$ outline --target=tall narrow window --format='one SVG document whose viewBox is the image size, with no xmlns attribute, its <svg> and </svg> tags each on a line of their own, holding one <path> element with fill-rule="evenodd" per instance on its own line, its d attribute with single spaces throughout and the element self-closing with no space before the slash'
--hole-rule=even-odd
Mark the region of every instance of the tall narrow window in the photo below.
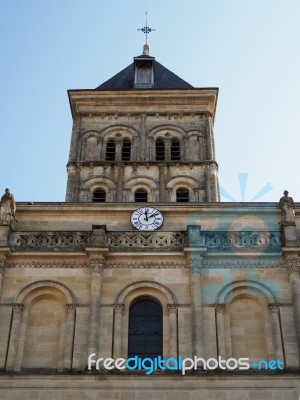
<svg viewBox="0 0 300 400">
<path fill-rule="evenodd" d="M 109 161 L 113 161 L 115 160 L 116 152 L 115 145 L 115 141 L 113 140 L 108 140 L 106 147 L 106 160 Z"/>
<path fill-rule="evenodd" d="M 162 309 L 161 305 L 157 302 L 151 299 L 140 299 L 132 304 L 129 311 L 129 324 L 128 347 L 128 358 L 138 356 L 143 359 L 147 357 L 153 359 L 158 356 L 162 356 L 163 348 L 163 332 Z"/>
<path fill-rule="evenodd" d="M 157 139 L 156 142 L 156 161 L 164 161 L 165 159 L 165 150 L 164 141 L 161 139 Z"/>
<path fill-rule="evenodd" d="M 174 161 L 180 161 L 181 157 L 180 145 L 180 141 L 177 139 L 172 139 L 171 148 L 171 160 Z"/>
<path fill-rule="evenodd" d="M 148 194 L 146 190 L 142 188 L 140 188 L 136 190 L 134 195 L 135 199 L 135 202 L 147 202 L 148 200 Z"/>
<path fill-rule="evenodd" d="M 101 189 L 96 189 L 93 193 L 93 202 L 105 202 L 106 200 L 106 194 L 105 190 Z"/>
<path fill-rule="evenodd" d="M 176 202 L 189 202 L 189 190 L 186 188 L 178 188 L 176 191 Z"/>
<path fill-rule="evenodd" d="M 131 147 L 131 143 L 128 139 L 124 139 L 122 146 L 122 161 L 130 161 Z"/>
</svg>

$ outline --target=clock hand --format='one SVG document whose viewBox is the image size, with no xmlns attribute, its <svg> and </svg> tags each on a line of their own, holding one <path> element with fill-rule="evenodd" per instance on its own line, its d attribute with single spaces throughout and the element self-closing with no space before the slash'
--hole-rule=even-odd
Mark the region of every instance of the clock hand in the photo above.
<svg viewBox="0 0 300 400">
<path fill-rule="evenodd" d="M 145 213 L 145 220 L 148 221 L 148 211 L 146 208 Z"/>
<path fill-rule="evenodd" d="M 148 217 L 150 218 L 154 216 L 159 215 L 159 213 L 155 212 Z"/>
</svg>

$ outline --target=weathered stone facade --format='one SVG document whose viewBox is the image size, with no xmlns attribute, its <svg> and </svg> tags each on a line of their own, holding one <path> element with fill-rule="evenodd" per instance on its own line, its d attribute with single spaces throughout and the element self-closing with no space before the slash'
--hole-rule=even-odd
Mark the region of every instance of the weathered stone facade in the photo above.
<svg viewBox="0 0 300 400">
<path fill-rule="evenodd" d="M 69 162 L 66 203 L 17 203 L 16 221 L 0 223 L 0 399 L 49 399 L 190 400 L 202 399 L 273 400 L 298 400 L 300 387 L 299 370 L 300 328 L 300 276 L 299 215 L 300 205 L 296 203 L 294 226 L 280 226 L 280 210 L 275 203 L 220 203 L 212 128 L 216 104 L 217 89 L 160 89 L 69 91 L 71 106 L 74 119 Z M 225 359 L 247 357 L 251 360 L 251 369 L 244 371 L 217 368 L 210 371 L 201 368 L 187 372 L 186 376 L 174 371 L 157 371 L 147 377 L 144 371 L 87 371 L 88 356 L 93 353 L 102 358 L 129 357 L 130 311 L 138 299 L 153 299 L 162 309 L 162 357 L 200 357 Z M 164 215 L 164 224 L 155 231 L 140 231 L 133 229 L 130 219 L 132 212 L 143 205 L 153 206 Z M 261 360 L 281 360 L 284 370 L 259 370 L 253 366 Z M 148 203 L 135 203 L 135 191 L 139 188 L 146 190 Z M 172 137 L 180 142 L 180 160 L 172 160 Z M 160 137 L 164 142 L 164 160 L 157 160 L 156 141 Z M 177 188 L 187 188 L 189 201 L 177 202 Z M 107 141 L 114 139 L 114 160 L 107 160 Z M 121 152 L 124 139 L 130 140 L 130 159 Z M 93 201 L 96 189 L 101 189 L 106 197 Z"/>
</svg>

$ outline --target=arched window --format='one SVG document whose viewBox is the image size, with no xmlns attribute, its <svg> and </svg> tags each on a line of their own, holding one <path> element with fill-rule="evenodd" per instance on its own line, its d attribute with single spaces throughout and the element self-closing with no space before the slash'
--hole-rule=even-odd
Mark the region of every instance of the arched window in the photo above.
<svg viewBox="0 0 300 400">
<path fill-rule="evenodd" d="M 122 161 L 130 161 L 131 147 L 131 143 L 128 139 L 124 139 L 123 141 L 122 148 Z"/>
<path fill-rule="evenodd" d="M 102 189 L 96 189 L 93 193 L 93 202 L 105 202 L 106 200 L 106 191 Z"/>
<path fill-rule="evenodd" d="M 130 307 L 129 314 L 128 356 L 128 358 L 136 356 L 143 358 L 154 358 L 162 355 L 163 349 L 163 332 L 162 309 L 161 305 L 157 301 L 147 298 L 136 300 Z"/>
<path fill-rule="evenodd" d="M 115 145 L 115 141 L 112 139 L 111 139 L 107 141 L 106 150 L 106 160 L 109 161 L 113 161 L 115 160 L 116 152 Z"/>
<path fill-rule="evenodd" d="M 148 200 L 148 194 L 146 190 L 142 188 L 140 188 L 136 190 L 134 194 L 135 202 L 147 202 Z"/>
<path fill-rule="evenodd" d="M 181 157 L 180 145 L 180 141 L 177 139 L 172 139 L 171 146 L 171 161 L 180 161 Z"/>
<path fill-rule="evenodd" d="M 156 142 L 156 161 L 164 161 L 165 159 L 165 150 L 164 141 L 161 139 L 157 139 Z"/>
<path fill-rule="evenodd" d="M 176 191 L 176 202 L 189 202 L 189 190 L 186 188 L 178 188 Z"/>
</svg>

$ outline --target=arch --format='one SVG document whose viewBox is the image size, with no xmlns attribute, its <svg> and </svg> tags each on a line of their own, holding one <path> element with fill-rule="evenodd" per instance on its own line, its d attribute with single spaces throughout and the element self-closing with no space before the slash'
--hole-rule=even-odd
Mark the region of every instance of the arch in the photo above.
<svg viewBox="0 0 300 400">
<path fill-rule="evenodd" d="M 171 138 L 173 133 L 174 138 L 175 137 L 180 138 L 184 138 L 186 135 L 186 131 L 183 129 L 175 125 L 169 124 L 165 124 L 167 125 L 161 125 L 157 127 L 156 127 L 149 131 L 148 138 L 152 138 L 151 137 L 155 138 L 159 136 L 163 137 L 166 133 L 169 133 L 169 137 Z"/>
<path fill-rule="evenodd" d="M 111 126 L 101 131 L 100 135 L 107 140 L 110 138 L 116 138 L 117 133 L 119 137 L 124 138 L 126 137 L 132 139 L 133 137 L 137 137 L 139 134 L 139 132 L 133 128 L 129 126 L 125 125 L 111 125 Z"/>
<path fill-rule="evenodd" d="M 124 183 L 124 188 L 126 189 L 130 189 L 134 186 L 136 186 L 142 184 L 143 184 L 151 188 L 152 190 L 157 189 L 157 182 L 152 178 L 148 176 L 142 175 L 134 178 L 128 178 Z"/>
<path fill-rule="evenodd" d="M 105 178 L 101 176 L 97 176 L 90 179 L 88 180 L 83 183 L 82 189 L 87 189 L 91 191 L 92 192 L 99 187 L 99 188 L 102 187 L 107 189 L 108 190 L 115 190 L 116 188 L 116 184 L 111 180 L 107 178 Z"/>
<path fill-rule="evenodd" d="M 24 287 L 21 290 L 16 297 L 14 302 L 19 304 L 24 302 L 25 297 L 31 292 L 36 289 L 48 287 L 53 287 L 61 291 L 66 297 L 68 304 L 72 304 L 75 305 L 75 297 L 71 290 L 64 284 L 56 281 L 50 280 L 41 280 L 29 284 Z"/>
<path fill-rule="evenodd" d="M 238 280 L 231 282 L 226 285 L 221 289 L 217 295 L 216 300 L 217 303 L 221 303 L 228 302 L 230 295 L 232 300 L 241 293 L 235 289 L 243 289 L 243 290 L 247 289 L 250 295 L 252 294 L 252 297 L 261 298 L 265 298 L 270 303 L 277 303 L 278 301 L 274 293 L 268 286 L 263 283 L 252 280 Z M 250 287 L 250 292 L 249 290 Z"/>
<path fill-rule="evenodd" d="M 91 137 L 96 137 L 94 138 L 100 139 L 100 132 L 96 130 L 89 130 L 85 131 L 82 135 L 82 139 L 85 139 L 86 140 L 90 138 Z"/>
<path fill-rule="evenodd" d="M 166 187 L 169 188 L 173 188 L 178 185 L 181 184 L 183 184 L 183 186 L 187 186 L 187 184 L 190 184 L 191 187 L 195 189 L 199 188 L 199 184 L 196 179 L 190 176 L 180 175 L 176 175 L 178 176 L 168 179 Z"/>
<path fill-rule="evenodd" d="M 164 294 L 169 304 L 177 304 L 177 300 L 175 295 L 173 291 L 166 286 L 160 283 L 154 281 L 146 280 L 140 280 L 142 281 L 137 281 L 129 284 L 122 289 L 117 295 L 115 299 L 115 303 L 118 304 L 123 304 L 125 300 L 125 299 L 129 294 L 135 290 L 145 288 L 153 288 L 157 290 L 158 290 Z"/>
<path fill-rule="evenodd" d="M 206 138 L 206 134 L 203 132 L 199 130 L 192 130 L 188 131 L 186 135 L 187 135 L 187 137 L 193 136 L 194 135 L 201 138 Z"/>
</svg>

